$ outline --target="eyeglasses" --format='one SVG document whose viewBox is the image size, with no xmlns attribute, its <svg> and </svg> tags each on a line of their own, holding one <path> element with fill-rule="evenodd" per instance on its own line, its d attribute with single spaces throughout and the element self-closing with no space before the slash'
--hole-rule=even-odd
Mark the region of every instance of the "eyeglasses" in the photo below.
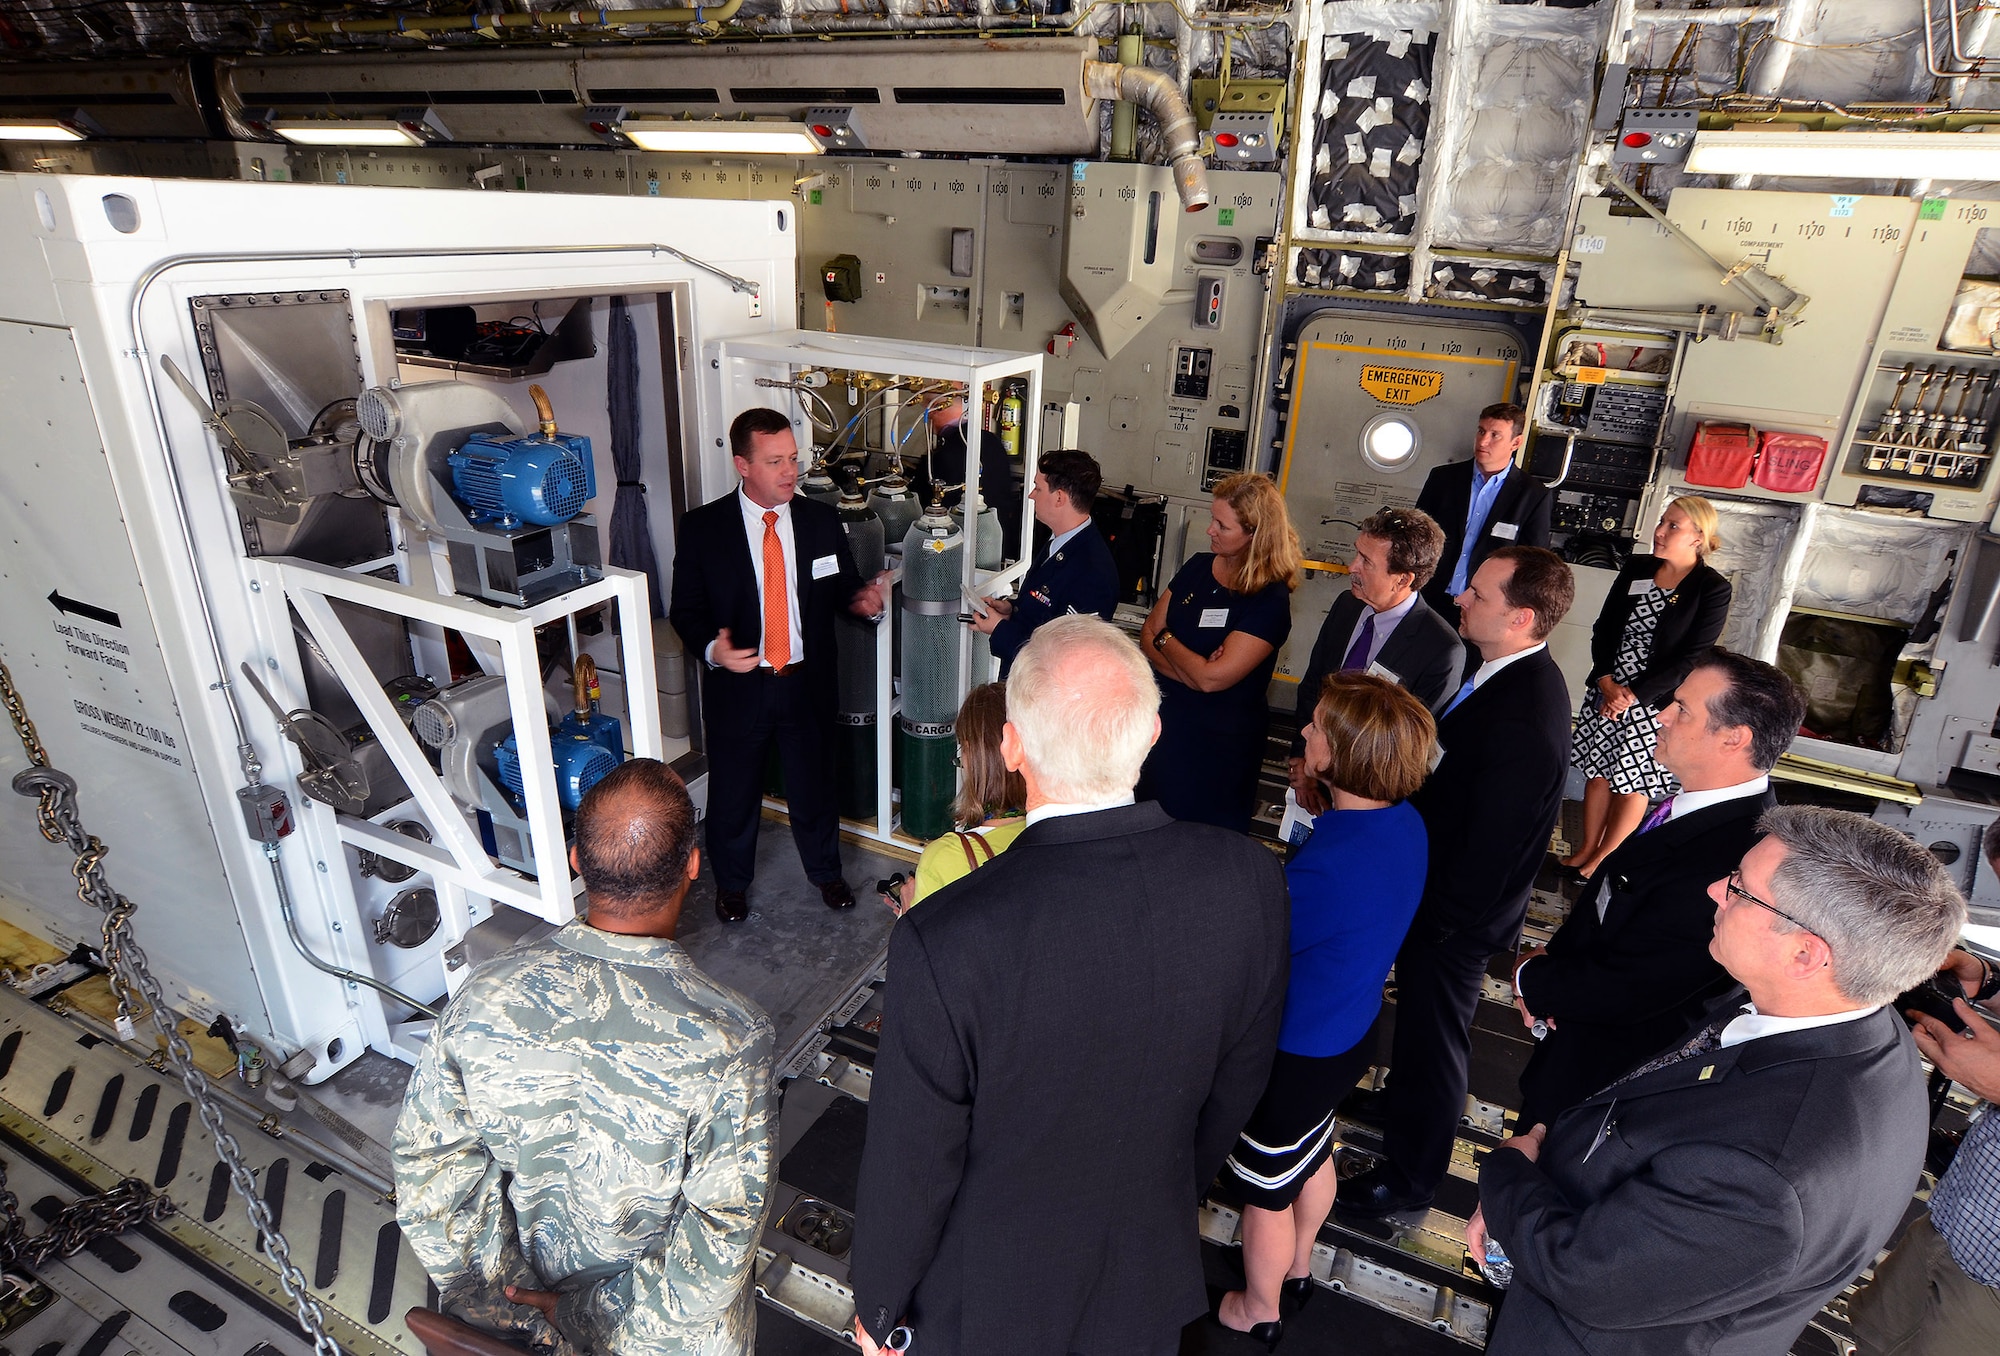
<svg viewBox="0 0 2000 1356">
<path fill-rule="evenodd" d="M 1739 870 L 1731 873 L 1725 883 L 1726 895 L 1738 898 L 1766 909 L 1803 930 L 1817 936 L 1822 936 L 1815 929 L 1795 916 L 1752 894 L 1740 886 L 1741 874 Z"/>
</svg>

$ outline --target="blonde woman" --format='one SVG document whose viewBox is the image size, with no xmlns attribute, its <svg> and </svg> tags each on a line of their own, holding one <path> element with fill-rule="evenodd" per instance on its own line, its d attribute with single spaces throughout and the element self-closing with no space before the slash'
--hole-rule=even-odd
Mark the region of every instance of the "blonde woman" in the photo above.
<svg viewBox="0 0 2000 1356">
<path fill-rule="evenodd" d="M 1182 566 L 1151 612 L 1141 632 L 1141 644 L 1162 691 L 1160 736 L 1145 764 L 1138 790 L 1140 799 L 1157 799 L 1172 817 L 1247 832 L 1254 810 L 1257 779 L 1268 723 L 1267 693 L 1278 651 L 1290 632 L 1290 595 L 1301 579 L 1301 548 L 1276 485 L 1265 475 L 1244 473 L 1226 478 L 1214 487 L 1208 552 L 1195 555 Z"/>
<path fill-rule="evenodd" d="M 1659 731 L 1657 717 L 1699 657 L 1714 645 L 1724 627 L 1732 596 L 1731 583 L 1704 561 L 1719 544 L 1717 511 L 1707 499 L 1686 495 L 1668 505 L 1653 535 L 1654 554 L 1634 556 L 1612 586 L 1592 633 L 1593 668 L 1574 730 L 1571 763 L 1587 776 L 1582 840 L 1562 863 L 1577 881 L 1585 880 L 1644 820 L 1649 802 L 1666 799 L 1679 791 L 1678 782 L 1652 758 Z"/>
</svg>

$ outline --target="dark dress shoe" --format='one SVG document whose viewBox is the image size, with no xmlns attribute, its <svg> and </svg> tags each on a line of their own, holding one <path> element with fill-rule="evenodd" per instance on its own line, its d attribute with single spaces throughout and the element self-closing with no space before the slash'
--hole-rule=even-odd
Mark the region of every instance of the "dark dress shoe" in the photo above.
<svg viewBox="0 0 2000 1356">
<path fill-rule="evenodd" d="M 1282 1283 L 1281 1300 L 1288 1299 L 1296 1303 L 1295 1312 L 1300 1311 L 1309 1303 L 1318 1287 L 1311 1276 L 1288 1278 Z"/>
<path fill-rule="evenodd" d="M 1341 1215 L 1362 1219 L 1378 1219 L 1391 1215 L 1429 1208 L 1433 1198 L 1431 1194 L 1409 1194 L 1392 1186 L 1387 1180 L 1384 1171 L 1378 1167 L 1356 1176 L 1340 1184 L 1336 1199 L 1336 1209 Z"/>
<path fill-rule="evenodd" d="M 716 912 L 719 919 L 725 924 L 742 922 L 747 918 L 748 912 L 747 891 L 719 890 L 716 899 Z"/>
<path fill-rule="evenodd" d="M 848 884 L 842 878 L 831 881 L 818 883 L 818 887 L 824 903 L 831 909 L 844 910 L 854 908 L 855 898 Z"/>
</svg>

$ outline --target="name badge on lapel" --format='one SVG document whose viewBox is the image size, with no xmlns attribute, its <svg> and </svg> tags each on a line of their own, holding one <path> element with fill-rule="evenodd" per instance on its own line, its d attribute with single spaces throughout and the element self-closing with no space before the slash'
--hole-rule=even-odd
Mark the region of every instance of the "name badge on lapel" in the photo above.
<svg viewBox="0 0 2000 1356">
<path fill-rule="evenodd" d="M 1652 579 L 1640 579 L 1632 582 L 1628 590 L 1629 595 L 1635 597 L 1643 596 L 1653 590 L 1654 586 Z"/>
<path fill-rule="evenodd" d="M 1491 525 L 1489 531 L 1494 537 L 1509 541 L 1517 540 L 1519 527 L 1517 523 L 1501 522 Z"/>
<path fill-rule="evenodd" d="M 838 574 L 837 555 L 829 554 L 813 560 L 811 577 L 815 580 Z"/>
<path fill-rule="evenodd" d="M 1227 626 L 1228 608 L 1206 608 L 1201 611 L 1198 624 L 1199 628 L 1206 629 Z"/>
<path fill-rule="evenodd" d="M 1365 671 L 1368 674 L 1381 677 L 1400 686 L 1401 682 L 1399 675 L 1385 667 L 1378 661 L 1370 663 Z"/>
</svg>

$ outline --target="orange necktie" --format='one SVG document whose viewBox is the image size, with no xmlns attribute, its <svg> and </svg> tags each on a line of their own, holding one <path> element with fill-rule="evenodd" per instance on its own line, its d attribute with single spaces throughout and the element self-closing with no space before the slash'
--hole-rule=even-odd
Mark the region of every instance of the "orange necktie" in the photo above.
<svg viewBox="0 0 2000 1356">
<path fill-rule="evenodd" d="M 762 546 L 763 575 L 764 657 L 775 672 L 783 672 L 791 659 L 785 560 L 783 546 L 776 529 L 778 515 L 774 510 L 763 513 L 764 531 Z"/>
</svg>

